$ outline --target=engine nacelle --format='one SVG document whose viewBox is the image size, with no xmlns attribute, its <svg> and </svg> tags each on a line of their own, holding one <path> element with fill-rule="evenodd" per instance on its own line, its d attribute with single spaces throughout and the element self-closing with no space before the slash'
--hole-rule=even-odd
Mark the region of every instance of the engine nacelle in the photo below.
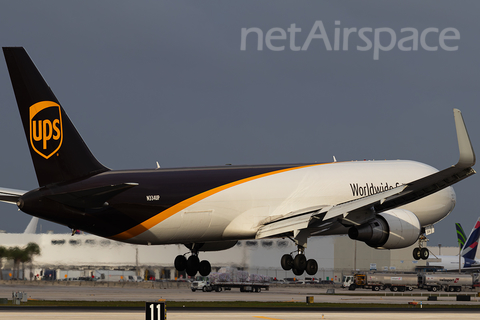
<svg viewBox="0 0 480 320">
<path fill-rule="evenodd" d="M 415 214 L 407 210 L 399 209 L 394 209 L 380 213 L 373 219 L 362 225 L 351 227 L 348 232 L 349 237 L 352 239 L 365 242 L 368 246 L 379 249 L 395 249 L 408 247 L 417 241 L 421 231 L 421 226 L 419 221 Z"/>
</svg>

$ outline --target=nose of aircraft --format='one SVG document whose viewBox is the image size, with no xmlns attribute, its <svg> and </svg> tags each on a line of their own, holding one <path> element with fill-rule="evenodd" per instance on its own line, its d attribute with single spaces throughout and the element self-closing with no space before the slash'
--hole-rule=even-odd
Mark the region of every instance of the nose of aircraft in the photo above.
<svg viewBox="0 0 480 320">
<path fill-rule="evenodd" d="M 453 186 L 452 188 L 451 186 L 447 188 L 449 189 L 451 196 L 451 207 L 450 212 L 454 209 L 456 202 L 456 194 L 453 188 Z"/>
</svg>

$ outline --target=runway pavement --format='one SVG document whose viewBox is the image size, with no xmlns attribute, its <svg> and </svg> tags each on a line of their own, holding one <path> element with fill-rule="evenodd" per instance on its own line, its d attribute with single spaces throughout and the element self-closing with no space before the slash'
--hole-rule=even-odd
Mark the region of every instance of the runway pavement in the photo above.
<svg viewBox="0 0 480 320">
<path fill-rule="evenodd" d="M 0 285 L 0 298 L 11 298 L 12 292 L 25 291 L 29 299 L 44 300 L 100 301 L 155 301 L 162 299 L 173 301 L 291 301 L 304 303 L 307 296 L 314 296 L 314 302 L 335 303 L 349 303 L 406 304 L 410 301 L 420 301 L 424 304 L 439 305 L 443 304 L 462 305 L 480 305 L 480 298 L 475 296 L 469 301 L 456 301 L 456 293 L 442 293 L 437 301 L 426 301 L 430 292 L 417 290 L 410 293 L 396 293 L 394 297 L 390 291 L 386 291 L 381 295 L 367 295 L 373 291 L 365 290 L 350 291 L 345 289 L 337 288 L 334 295 L 326 295 L 327 288 L 309 287 L 273 287 L 268 291 L 257 293 L 241 292 L 237 289 L 219 292 L 192 292 L 189 288 L 169 289 L 151 289 L 130 287 L 125 288 L 67 286 L 39 286 L 17 285 Z"/>
<path fill-rule="evenodd" d="M 276 312 L 262 311 L 254 312 L 250 311 L 242 312 L 229 312 L 225 311 L 211 312 L 167 312 L 167 319 L 210 320 L 224 319 L 235 320 L 256 320 L 260 319 L 281 320 L 294 320 L 303 319 L 308 320 L 313 319 L 317 320 L 321 319 L 330 320 L 382 320 L 386 319 L 393 320 L 403 320 L 413 317 L 421 319 L 431 319 L 448 320 L 460 317 L 464 320 L 475 320 L 479 318 L 479 313 L 474 311 L 470 312 L 451 312 L 447 311 L 439 312 L 435 312 L 424 310 L 424 312 L 416 312 L 413 314 L 409 312 L 344 312 Z M 136 320 L 145 320 L 145 314 L 139 311 L 109 312 L 30 312 L 26 311 L 12 312 L 7 312 L 1 311 L 0 316 L 2 320 L 34 319 L 37 320 L 58 319 L 81 320 L 86 319 L 125 320 L 129 319 Z"/>
<path fill-rule="evenodd" d="M 393 297 L 391 293 L 373 296 L 371 291 L 365 290 L 350 291 L 336 288 L 336 295 L 326 295 L 326 288 L 310 287 L 273 287 L 268 291 L 263 291 L 259 293 L 246 293 L 234 288 L 230 291 L 216 292 L 193 292 L 187 288 L 170 289 L 122 288 L 71 286 L 36 286 L 9 284 L 0 286 L 0 298 L 11 298 L 12 292 L 25 291 L 29 299 L 46 300 L 103 301 L 156 301 L 164 298 L 167 302 L 168 319 L 248 319 L 252 320 L 259 319 L 283 320 L 298 319 L 366 319 L 373 320 L 377 319 L 402 320 L 412 316 L 424 319 L 451 319 L 457 317 L 461 314 L 462 320 L 478 319 L 480 309 L 457 311 L 459 310 L 438 312 L 418 307 L 404 311 L 392 310 L 391 312 L 383 310 L 377 310 L 365 312 L 358 309 L 347 312 L 333 311 L 327 309 L 318 311 L 264 310 L 205 310 L 168 310 L 168 301 L 292 301 L 304 304 L 307 296 L 314 296 L 314 302 L 376 304 L 407 304 L 412 301 L 420 302 L 424 305 L 461 305 L 480 306 L 480 298 L 475 296 L 469 301 L 456 301 L 456 294 L 442 294 L 437 301 L 427 301 L 429 293 L 425 291 L 414 291 L 412 296 L 408 293 L 398 293 Z M 20 310 L 0 309 L 0 319 L 113 319 L 117 320 L 128 319 L 145 319 L 145 313 L 141 310 L 94 310 L 82 309 L 78 310 L 60 309 L 30 310 L 24 308 Z"/>
</svg>

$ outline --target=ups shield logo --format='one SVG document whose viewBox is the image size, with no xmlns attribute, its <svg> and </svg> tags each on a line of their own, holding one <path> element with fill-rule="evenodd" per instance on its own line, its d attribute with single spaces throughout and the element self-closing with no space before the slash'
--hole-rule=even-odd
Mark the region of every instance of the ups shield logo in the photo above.
<svg viewBox="0 0 480 320">
<path fill-rule="evenodd" d="M 31 106 L 29 110 L 30 138 L 30 143 L 34 151 L 46 159 L 48 159 L 60 149 L 63 139 L 63 131 L 60 105 L 51 101 L 41 101 Z"/>
</svg>

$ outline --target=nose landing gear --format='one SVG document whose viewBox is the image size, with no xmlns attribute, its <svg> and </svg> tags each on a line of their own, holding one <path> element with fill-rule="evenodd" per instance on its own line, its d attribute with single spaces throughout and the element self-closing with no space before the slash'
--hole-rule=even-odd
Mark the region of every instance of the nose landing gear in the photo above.
<svg viewBox="0 0 480 320">
<path fill-rule="evenodd" d="M 421 260 L 419 259 L 426 260 L 427 260 L 429 256 L 429 251 L 426 247 L 426 242 L 427 244 L 428 240 L 425 235 L 421 234 L 418 241 L 419 243 L 419 247 L 414 249 L 413 252 L 413 258 L 416 260 Z"/>
</svg>

